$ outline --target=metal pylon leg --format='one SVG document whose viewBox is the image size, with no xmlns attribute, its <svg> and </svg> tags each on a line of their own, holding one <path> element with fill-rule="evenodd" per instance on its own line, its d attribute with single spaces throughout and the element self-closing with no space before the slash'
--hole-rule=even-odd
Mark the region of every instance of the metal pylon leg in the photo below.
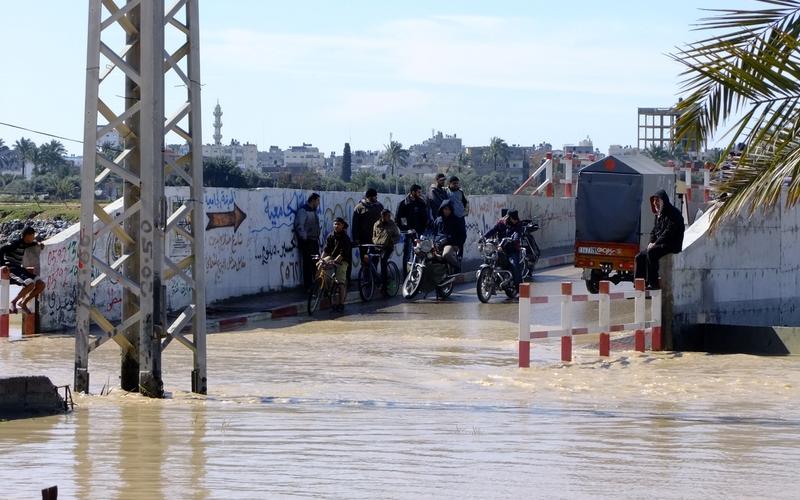
<svg viewBox="0 0 800 500">
<path fill-rule="evenodd" d="M 155 397 L 163 396 L 161 351 L 174 339 L 194 351 L 193 391 L 206 393 L 205 295 L 203 225 L 190 223 L 204 219 L 200 101 L 199 46 L 197 0 L 178 0 L 166 11 L 163 0 L 129 0 L 121 7 L 113 0 L 90 0 L 87 57 L 86 106 L 84 133 L 84 166 L 82 174 L 81 223 L 78 258 L 78 308 L 76 318 L 75 387 L 77 391 L 89 392 L 89 353 L 110 339 L 121 346 L 121 387 Z M 166 286 L 170 279 L 183 279 L 193 291 L 192 303 L 168 322 Z M 165 115 L 165 74 L 181 80 L 187 99 L 172 116 Z M 189 186 L 189 198 L 170 213 L 165 200 L 165 179 L 177 175 Z M 189 240 L 193 251 L 190 257 L 174 263 L 165 253 L 165 239 L 172 231 Z M 101 287 L 121 295 L 121 318 L 94 306 L 94 298 Z M 122 186 L 123 198 L 103 208 L 94 197 L 112 182 Z M 98 139 L 116 130 L 123 146 L 111 156 L 98 151 Z M 172 137 L 185 141 L 185 151 L 179 159 L 165 162 L 165 142 Z M 120 72 L 125 82 L 125 96 L 120 100 L 118 88 L 103 92 L 110 74 Z M 165 30 L 178 30 L 170 39 L 186 40 L 171 51 L 165 45 Z M 120 249 L 113 260 L 94 251 L 101 246 Z M 107 40 L 117 40 L 122 33 L 126 44 L 116 52 Z"/>
</svg>

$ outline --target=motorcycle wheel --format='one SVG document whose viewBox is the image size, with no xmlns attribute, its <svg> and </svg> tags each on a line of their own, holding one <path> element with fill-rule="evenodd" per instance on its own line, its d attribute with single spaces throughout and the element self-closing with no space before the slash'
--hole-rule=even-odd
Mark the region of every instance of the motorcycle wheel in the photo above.
<svg viewBox="0 0 800 500">
<path fill-rule="evenodd" d="M 586 279 L 585 282 L 588 293 L 594 294 L 599 293 L 599 283 L 604 277 L 603 273 L 598 270 L 592 270 L 590 275 L 590 279 Z"/>
<path fill-rule="evenodd" d="M 310 290 L 308 297 L 307 304 L 307 311 L 309 316 L 313 316 L 314 312 L 316 312 L 319 308 L 322 296 L 324 292 L 324 282 L 322 278 L 317 278 L 313 283 Z"/>
<path fill-rule="evenodd" d="M 482 303 L 488 303 L 491 297 L 494 293 L 494 283 L 493 272 L 491 268 L 483 268 L 479 273 L 477 279 L 476 288 L 477 296 Z"/>
<path fill-rule="evenodd" d="M 454 281 L 452 281 L 448 284 L 443 286 L 437 286 L 436 288 L 438 297 L 441 299 L 445 299 L 449 297 L 452 293 L 454 289 Z"/>
<path fill-rule="evenodd" d="M 402 287 L 402 291 L 404 299 L 411 299 L 418 293 L 422 278 L 422 270 L 420 266 L 414 265 L 409 272 L 404 281 Z"/>
</svg>

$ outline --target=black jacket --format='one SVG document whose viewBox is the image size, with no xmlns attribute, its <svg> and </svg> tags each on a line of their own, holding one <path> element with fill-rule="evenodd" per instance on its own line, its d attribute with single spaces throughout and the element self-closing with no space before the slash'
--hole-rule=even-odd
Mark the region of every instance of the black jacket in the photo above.
<svg viewBox="0 0 800 500">
<path fill-rule="evenodd" d="M 384 207 L 381 203 L 377 201 L 373 203 L 364 198 L 355 207 L 352 218 L 352 240 L 353 244 L 371 244 L 374 224 L 381 218 L 381 213 Z"/>
<path fill-rule="evenodd" d="M 650 237 L 650 242 L 655 244 L 655 248 L 659 248 L 671 253 L 677 253 L 681 252 L 685 227 L 683 218 L 680 212 L 675 206 L 671 204 L 665 190 L 660 190 L 654 195 L 662 199 L 663 205 L 661 213 L 656 216 L 655 224 Z"/>
<path fill-rule="evenodd" d="M 439 210 L 439 215 L 434 223 L 434 241 L 437 247 L 443 247 L 447 245 L 456 245 L 465 238 L 464 230 L 459 219 L 452 214 L 446 218 L 442 213 L 442 209 L 450 205 L 450 200 L 444 200 Z"/>
<path fill-rule="evenodd" d="M 348 236 L 345 231 L 338 233 L 334 231 L 327 236 L 324 248 L 325 255 L 335 259 L 341 255 L 343 262 L 352 263 L 352 244 Z"/>
<path fill-rule="evenodd" d="M 422 199 L 412 199 L 410 195 L 401 201 L 398 205 L 395 219 L 401 231 L 405 231 L 412 229 L 416 230 L 418 235 L 423 235 L 428 227 L 429 221 L 429 213 L 427 203 Z M 403 224 L 403 219 L 405 219 L 406 224 Z"/>
<path fill-rule="evenodd" d="M 439 187 L 435 183 L 431 185 L 428 195 L 428 200 L 427 200 L 430 212 L 431 219 L 435 219 L 438 215 L 442 202 L 449 199 L 449 196 L 445 187 Z"/>
</svg>

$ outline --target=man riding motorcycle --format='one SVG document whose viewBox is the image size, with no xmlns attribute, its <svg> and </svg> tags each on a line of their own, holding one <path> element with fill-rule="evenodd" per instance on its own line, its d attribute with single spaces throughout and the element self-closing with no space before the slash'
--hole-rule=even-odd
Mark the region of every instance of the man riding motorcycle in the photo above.
<svg viewBox="0 0 800 500">
<path fill-rule="evenodd" d="M 523 234 L 524 228 L 520 221 L 518 211 L 511 210 L 495 224 L 495 226 L 483 235 L 483 240 L 495 237 L 501 242 L 505 241 L 501 247 L 501 249 L 504 253 L 514 281 L 515 288 L 517 288 L 521 281 L 521 268 L 520 257 L 521 239 Z"/>
<path fill-rule="evenodd" d="M 434 243 L 441 252 L 442 257 L 449 263 L 454 273 L 460 271 L 459 255 L 460 249 L 457 243 L 466 239 L 466 235 L 463 230 L 459 220 L 455 216 L 451 205 L 452 201 L 448 199 L 442 202 L 438 211 L 439 215 L 434 223 Z"/>
</svg>

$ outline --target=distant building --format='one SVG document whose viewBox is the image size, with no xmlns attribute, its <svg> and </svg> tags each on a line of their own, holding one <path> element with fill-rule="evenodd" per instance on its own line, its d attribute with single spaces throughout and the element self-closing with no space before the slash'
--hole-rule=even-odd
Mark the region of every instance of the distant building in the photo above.
<svg viewBox="0 0 800 500">
<path fill-rule="evenodd" d="M 258 151 L 256 145 L 248 143 L 242 144 L 237 141 L 233 140 L 230 145 L 205 144 L 202 148 L 202 153 L 204 158 L 221 158 L 228 159 L 234 162 L 242 169 L 257 169 L 258 165 Z"/>
<path fill-rule="evenodd" d="M 262 151 L 257 153 L 258 167 L 264 172 L 274 172 L 281 171 L 284 167 L 284 151 L 277 146 L 272 145 L 268 151 Z"/>
<path fill-rule="evenodd" d="M 318 148 L 309 143 L 303 143 L 303 146 L 293 146 L 283 152 L 285 168 L 290 171 L 301 171 L 305 170 L 314 171 L 324 171 L 325 165 L 324 153 L 321 153 Z"/>
<path fill-rule="evenodd" d="M 676 124 L 681 114 L 675 107 L 667 108 L 647 108 L 639 107 L 638 112 L 638 121 L 637 145 L 638 149 L 643 151 L 655 147 L 660 147 L 668 151 L 673 151 L 679 148 L 688 154 L 697 153 L 698 149 L 696 142 L 685 139 L 676 144 L 674 134 Z"/>
<path fill-rule="evenodd" d="M 582 154 L 595 154 L 595 149 L 593 143 L 588 135 L 585 139 L 579 141 L 578 145 L 567 144 L 563 146 L 563 152 L 581 155 Z"/>
<path fill-rule="evenodd" d="M 462 140 L 455 135 L 446 135 L 439 131 L 432 134 L 430 138 L 424 140 L 422 144 L 416 144 L 409 147 L 409 159 L 408 166 L 417 171 L 427 171 L 434 172 L 454 165 L 457 163 L 459 155 L 464 151 Z"/>
<path fill-rule="evenodd" d="M 107 145 L 115 149 L 121 149 L 122 143 L 119 133 L 116 129 L 113 129 L 100 136 L 97 141 L 97 145 L 102 147 L 103 145 Z M 97 127 L 98 133 L 103 126 L 98 125 Z"/>
</svg>

